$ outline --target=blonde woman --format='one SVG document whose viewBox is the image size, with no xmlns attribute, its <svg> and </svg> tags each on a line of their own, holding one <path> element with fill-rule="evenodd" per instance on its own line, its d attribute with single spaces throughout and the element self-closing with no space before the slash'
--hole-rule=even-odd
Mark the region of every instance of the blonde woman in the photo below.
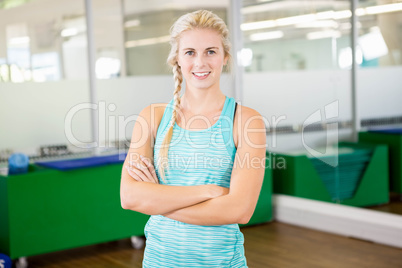
<svg viewBox="0 0 402 268">
<path fill-rule="evenodd" d="M 250 108 L 236 104 L 234 99 L 226 96 L 221 91 L 219 82 L 223 67 L 231 60 L 227 28 L 224 21 L 210 11 L 201 10 L 181 16 L 171 28 L 171 50 L 167 62 L 172 66 L 175 82 L 174 98 L 168 104 L 150 105 L 143 110 L 133 129 L 132 143 L 125 161 L 121 179 L 121 203 L 123 208 L 140 212 L 151 216 L 145 227 L 146 243 L 142 267 L 247 267 L 244 249 L 244 238 L 239 229 L 238 223 L 247 223 L 254 211 L 262 184 L 265 168 L 265 148 L 266 140 L 265 125 L 259 113 Z M 181 85 L 184 78 L 186 85 L 185 93 L 181 95 Z"/>
</svg>

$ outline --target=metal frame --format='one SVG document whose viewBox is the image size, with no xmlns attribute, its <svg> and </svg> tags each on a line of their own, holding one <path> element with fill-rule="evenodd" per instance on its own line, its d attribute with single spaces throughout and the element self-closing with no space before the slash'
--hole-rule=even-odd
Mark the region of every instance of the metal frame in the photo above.
<svg viewBox="0 0 402 268">
<path fill-rule="evenodd" d="M 357 19 L 356 11 L 358 4 L 358 0 L 351 0 L 351 10 L 352 14 L 351 21 L 352 28 L 351 29 L 351 39 L 352 57 L 351 80 L 351 102 L 352 108 L 351 106 L 352 112 L 352 141 L 358 141 L 358 133 L 361 127 L 359 114 L 358 107 L 357 84 L 357 68 L 358 68 L 356 60 L 356 47 L 358 38 Z"/>
<path fill-rule="evenodd" d="M 243 100 L 243 79 L 244 69 L 239 60 L 239 54 L 243 48 L 243 44 L 242 33 L 240 28 L 242 17 L 241 12 L 242 4 L 242 0 L 231 0 L 229 4 L 229 26 L 231 30 L 232 50 L 233 62 L 232 79 L 234 92 L 234 96 L 237 101 L 241 103 Z"/>
<path fill-rule="evenodd" d="M 90 98 L 90 103 L 97 106 L 98 100 L 97 96 L 96 77 L 95 71 L 96 57 L 95 53 L 96 53 L 94 38 L 93 27 L 93 17 L 92 0 L 85 0 L 86 20 L 87 33 L 88 65 L 89 78 Z M 99 143 L 98 116 L 97 109 L 91 109 L 91 131 L 93 143 L 92 149 L 94 155 L 100 155 L 100 150 Z"/>
</svg>

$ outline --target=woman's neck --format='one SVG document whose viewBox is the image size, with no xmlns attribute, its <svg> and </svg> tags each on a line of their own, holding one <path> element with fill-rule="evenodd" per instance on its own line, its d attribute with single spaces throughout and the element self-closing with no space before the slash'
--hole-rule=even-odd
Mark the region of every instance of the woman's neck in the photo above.
<svg viewBox="0 0 402 268">
<path fill-rule="evenodd" d="M 226 97 L 221 91 L 220 89 L 214 92 L 208 91 L 199 90 L 196 92 L 186 89 L 186 90 L 181 99 L 181 107 L 185 112 L 189 112 L 193 114 L 204 114 L 212 112 L 221 109 Z"/>
</svg>

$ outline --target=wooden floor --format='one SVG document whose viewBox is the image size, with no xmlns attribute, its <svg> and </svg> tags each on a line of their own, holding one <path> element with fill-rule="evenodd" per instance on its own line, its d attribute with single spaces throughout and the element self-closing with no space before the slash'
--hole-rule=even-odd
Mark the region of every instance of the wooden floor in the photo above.
<svg viewBox="0 0 402 268">
<path fill-rule="evenodd" d="M 325 268 L 371 267 L 376 268 L 402 268 L 402 249 L 395 248 L 311 230 L 277 222 L 272 222 L 256 226 L 246 227 L 241 229 L 245 237 L 245 248 L 247 261 L 250 268 L 267 268 L 271 267 L 278 268 L 312 268 L 316 267 Z M 88 268 L 141 267 L 143 250 L 136 250 L 131 247 L 131 243 L 129 239 L 118 241 L 32 257 L 28 257 L 29 267 L 58 268 L 72 267 L 77 268 Z"/>
<path fill-rule="evenodd" d="M 402 215 L 402 194 L 399 194 L 393 193 L 391 194 L 390 195 L 390 202 L 387 204 L 380 205 L 376 206 L 368 207 L 368 209 L 376 210 L 394 214 Z"/>
</svg>

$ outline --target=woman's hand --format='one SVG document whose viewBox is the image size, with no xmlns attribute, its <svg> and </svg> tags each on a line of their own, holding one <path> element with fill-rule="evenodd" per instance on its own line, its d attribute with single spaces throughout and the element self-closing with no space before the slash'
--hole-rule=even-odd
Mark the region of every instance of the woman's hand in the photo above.
<svg viewBox="0 0 402 268">
<path fill-rule="evenodd" d="M 135 161 L 129 161 L 129 165 L 126 165 L 125 167 L 131 177 L 137 181 L 141 181 L 154 183 L 158 184 L 159 182 L 154 167 L 149 159 L 144 157 L 141 154 L 139 159 Z"/>
</svg>

